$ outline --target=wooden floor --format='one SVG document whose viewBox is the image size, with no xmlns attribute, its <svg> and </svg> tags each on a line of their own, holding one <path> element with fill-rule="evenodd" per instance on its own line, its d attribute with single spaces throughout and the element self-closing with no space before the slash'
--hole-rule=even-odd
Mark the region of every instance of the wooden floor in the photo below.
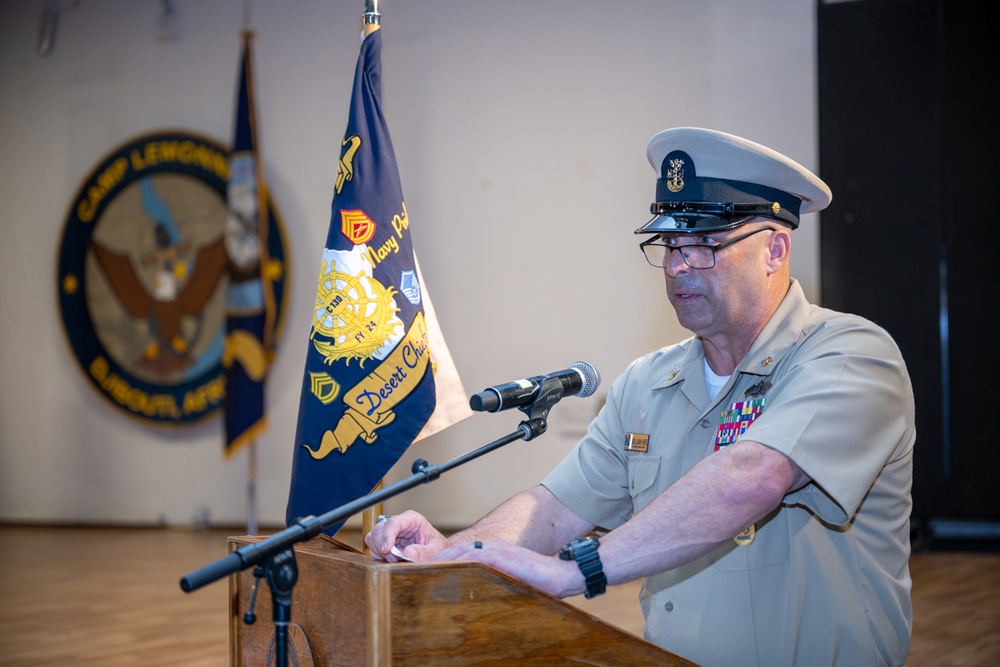
<svg viewBox="0 0 1000 667">
<path fill-rule="evenodd" d="M 186 595 L 179 587 L 179 577 L 226 555 L 226 536 L 240 530 L 211 530 L 29 527 L 0 525 L 0 666 L 65 665 L 219 666 L 229 664 L 228 589 L 224 580 Z M 1000 666 L 1000 553 L 936 552 L 915 554 L 911 560 L 915 620 L 908 667 L 941 666 Z M 642 621 L 636 600 L 638 584 L 613 588 L 607 595 L 585 603 L 588 612 L 641 637 Z M 259 622 L 270 623 L 270 610 L 258 609 Z M 337 536 L 358 546 L 357 536 Z"/>
</svg>

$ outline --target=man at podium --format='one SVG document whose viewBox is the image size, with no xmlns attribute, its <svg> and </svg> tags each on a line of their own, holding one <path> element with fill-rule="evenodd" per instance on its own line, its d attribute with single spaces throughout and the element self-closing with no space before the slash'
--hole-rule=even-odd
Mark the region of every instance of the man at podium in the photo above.
<svg viewBox="0 0 1000 667">
<path fill-rule="evenodd" d="M 828 186 L 803 166 L 768 148 L 729 134 L 697 128 L 671 128 L 652 137 L 646 153 L 658 176 L 651 220 L 637 230 L 646 261 L 663 272 L 668 298 L 679 320 L 695 336 L 637 358 L 614 382 L 606 403 L 574 450 L 537 486 L 510 499 L 467 530 L 447 538 L 412 510 L 379 522 L 365 538 L 373 557 L 395 562 L 394 548 L 413 560 L 478 560 L 555 596 L 600 595 L 606 586 L 646 578 L 640 599 L 646 619 L 645 638 L 702 665 L 902 665 L 906 659 L 912 622 L 908 560 L 915 408 L 908 373 L 896 345 L 884 330 L 864 319 L 810 305 L 789 270 L 792 234 L 802 214 L 823 209 L 832 200 Z"/>
</svg>

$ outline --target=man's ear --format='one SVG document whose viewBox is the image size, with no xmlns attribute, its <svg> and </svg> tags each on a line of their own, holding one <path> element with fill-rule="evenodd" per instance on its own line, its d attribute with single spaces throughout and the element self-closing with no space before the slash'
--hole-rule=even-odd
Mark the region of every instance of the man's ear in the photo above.
<svg viewBox="0 0 1000 667">
<path fill-rule="evenodd" d="M 771 272 L 775 272 L 788 263 L 789 259 L 791 244 L 790 230 L 780 225 L 771 235 L 768 246 L 769 254 L 770 252 L 768 265 Z"/>
</svg>

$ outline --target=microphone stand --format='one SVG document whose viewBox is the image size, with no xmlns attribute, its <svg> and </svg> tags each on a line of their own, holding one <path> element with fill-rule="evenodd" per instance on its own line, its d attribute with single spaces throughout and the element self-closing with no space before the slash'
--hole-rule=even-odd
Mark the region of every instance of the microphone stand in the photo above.
<svg viewBox="0 0 1000 667">
<path fill-rule="evenodd" d="M 547 416 L 550 409 L 562 398 L 563 388 L 559 378 L 548 378 L 543 381 L 538 397 L 532 404 L 518 408 L 528 416 L 512 433 L 440 465 L 432 465 L 423 459 L 415 460 L 411 468 L 413 474 L 408 478 L 320 515 L 297 519 L 287 528 L 257 543 L 244 546 L 234 552 L 182 577 L 180 581 L 181 590 L 188 593 L 231 574 L 255 566 L 254 575 L 259 582 L 264 577 L 271 590 L 273 623 L 275 627 L 275 667 L 286 667 L 288 658 L 288 627 L 290 622 L 292 594 L 298 575 L 293 546 L 317 536 L 326 528 L 370 507 L 418 486 L 438 479 L 443 473 L 517 440 L 531 440 L 547 431 Z M 251 609 L 244 616 L 244 621 L 249 624 L 255 619 Z M 255 585 L 251 608 L 256 596 Z"/>
</svg>

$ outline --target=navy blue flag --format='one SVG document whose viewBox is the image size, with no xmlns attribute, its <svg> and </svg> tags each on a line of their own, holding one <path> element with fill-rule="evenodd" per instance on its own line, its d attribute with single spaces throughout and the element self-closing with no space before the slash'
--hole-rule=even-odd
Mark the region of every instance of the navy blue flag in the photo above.
<svg viewBox="0 0 1000 667">
<path fill-rule="evenodd" d="M 227 254 L 229 262 L 229 284 L 226 296 L 226 341 L 222 361 L 226 375 L 225 426 L 226 438 L 225 453 L 228 458 L 256 437 L 266 426 L 264 403 L 264 381 L 272 353 L 271 335 L 274 327 L 274 304 L 263 267 L 268 266 L 267 249 L 267 195 L 257 154 L 252 86 L 250 33 L 242 32 L 242 53 L 233 142 L 227 190 L 228 215 L 225 232 Z"/>
<path fill-rule="evenodd" d="M 381 106 L 381 31 L 376 29 L 363 40 L 356 69 L 348 124 L 342 144 L 332 204 L 331 220 L 319 274 L 299 409 L 295 451 L 286 521 L 322 514 L 368 494 L 425 429 L 438 401 L 435 373 L 451 363 L 443 338 L 434 335 L 437 325 L 422 286 L 411 243 L 410 222 L 402 194 L 394 152 Z M 333 535 L 343 523 L 326 528 Z M 438 431 L 456 418 L 437 425 Z"/>
</svg>

